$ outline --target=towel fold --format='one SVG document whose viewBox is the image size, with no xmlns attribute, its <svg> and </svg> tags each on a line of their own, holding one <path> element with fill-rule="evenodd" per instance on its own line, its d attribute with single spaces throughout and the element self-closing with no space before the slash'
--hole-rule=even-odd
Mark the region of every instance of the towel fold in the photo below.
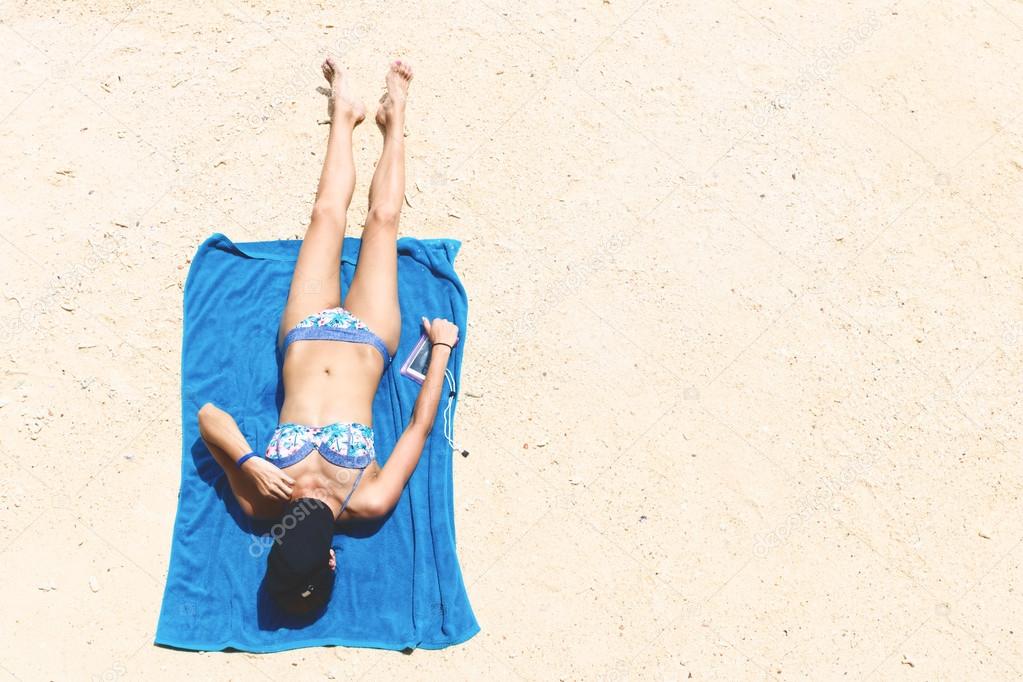
<svg viewBox="0 0 1023 682">
<path fill-rule="evenodd" d="M 181 484 L 168 574 L 155 643 L 184 649 L 270 652 L 308 646 L 339 645 L 392 649 L 441 648 L 467 640 L 479 631 L 463 582 L 455 548 L 451 449 L 443 434 L 443 415 L 439 414 L 418 466 L 392 514 L 383 523 L 354 527 L 334 537 L 339 572 L 330 605 L 322 617 L 308 625 L 277 610 L 260 589 L 270 543 L 270 524 L 249 519 L 240 511 L 222 471 L 199 438 L 196 414 L 202 403 L 211 402 L 231 413 L 254 451 L 263 452 L 275 426 L 283 396 L 276 345 L 278 323 L 285 304 L 300 240 L 236 243 L 216 233 L 200 246 L 191 264 L 184 292 L 184 326 L 182 356 L 182 418 L 183 450 Z M 421 318 L 445 317 L 457 325 L 461 335 L 448 364 L 458 386 L 466 333 L 467 297 L 453 266 L 461 242 L 445 239 L 421 240 L 405 237 L 397 241 L 402 333 L 398 353 L 382 377 L 373 405 L 376 453 L 382 465 L 410 417 L 420 386 L 398 371 L 422 333 Z M 342 252 L 342 289 L 348 291 L 362 241 L 347 237 Z"/>
</svg>

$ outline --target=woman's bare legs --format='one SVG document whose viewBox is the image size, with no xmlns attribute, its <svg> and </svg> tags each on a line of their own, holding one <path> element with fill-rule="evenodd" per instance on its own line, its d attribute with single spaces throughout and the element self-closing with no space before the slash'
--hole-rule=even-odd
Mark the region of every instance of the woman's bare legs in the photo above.
<svg viewBox="0 0 1023 682">
<path fill-rule="evenodd" d="M 365 106 L 353 96 L 347 76 L 333 58 L 328 57 L 321 67 L 331 87 L 328 109 L 331 121 L 326 152 L 310 223 L 299 251 L 287 303 L 282 317 L 279 339 L 300 320 L 314 312 L 341 305 L 340 279 L 340 259 L 347 219 L 347 211 L 354 191 L 355 171 L 352 153 L 352 131 L 365 118 Z"/>
<path fill-rule="evenodd" d="M 397 286 L 397 258 L 396 245 L 399 219 L 404 200 L 405 184 L 405 154 L 404 131 L 405 106 L 409 82 L 413 79 L 411 66 L 401 61 L 391 63 L 385 79 L 387 91 L 381 98 L 376 121 L 383 135 L 383 149 L 371 182 L 369 194 L 369 207 L 356 271 L 344 304 L 345 308 L 364 321 L 383 341 L 392 355 L 396 352 L 400 337 L 401 323 Z"/>
</svg>

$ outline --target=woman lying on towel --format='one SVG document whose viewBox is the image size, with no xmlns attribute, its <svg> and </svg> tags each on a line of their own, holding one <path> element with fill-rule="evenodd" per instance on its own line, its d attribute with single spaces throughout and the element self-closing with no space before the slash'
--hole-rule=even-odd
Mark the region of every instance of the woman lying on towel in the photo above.
<svg viewBox="0 0 1023 682">
<path fill-rule="evenodd" d="M 269 555 L 265 587 L 285 611 L 302 614 L 322 608 L 330 598 L 336 565 L 332 544 L 334 523 L 385 516 L 394 508 L 420 457 L 434 421 L 449 356 L 458 339 L 458 327 L 444 319 L 422 320 L 432 346 L 430 364 L 408 425 L 382 468 L 376 461 L 371 407 L 382 373 L 395 356 L 401 329 L 397 276 L 397 229 L 404 198 L 404 120 L 406 97 L 412 74 L 411 66 L 398 60 L 389 66 L 375 121 L 383 135 L 383 149 L 369 188 L 369 207 L 354 278 L 342 304 L 339 266 L 348 209 L 354 190 L 353 129 L 363 121 L 366 107 L 355 98 L 345 73 L 330 57 L 321 66 L 331 88 L 328 107 L 331 122 L 326 153 L 310 223 L 299 252 L 277 341 L 283 357 L 284 400 L 278 424 L 263 455 L 255 455 L 231 415 L 207 402 L 197 413 L 201 437 L 225 473 L 243 512 L 255 518 L 280 520 Z"/>
</svg>

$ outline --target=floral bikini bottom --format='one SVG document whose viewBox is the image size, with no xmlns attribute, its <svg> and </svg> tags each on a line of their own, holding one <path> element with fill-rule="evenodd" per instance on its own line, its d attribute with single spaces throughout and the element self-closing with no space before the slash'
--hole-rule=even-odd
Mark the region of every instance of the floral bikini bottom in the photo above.
<svg viewBox="0 0 1023 682">
<path fill-rule="evenodd" d="M 281 352 L 283 353 L 291 343 L 301 340 L 333 340 L 368 344 L 378 349 L 387 367 L 393 359 L 382 339 L 363 321 L 341 306 L 324 310 L 306 317 L 289 330 L 283 341 Z"/>
</svg>

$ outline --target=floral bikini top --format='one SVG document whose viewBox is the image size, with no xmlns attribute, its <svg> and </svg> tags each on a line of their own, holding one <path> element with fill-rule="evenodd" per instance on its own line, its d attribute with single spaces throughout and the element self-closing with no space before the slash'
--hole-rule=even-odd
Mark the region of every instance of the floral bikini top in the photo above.
<svg viewBox="0 0 1023 682">
<path fill-rule="evenodd" d="M 345 468 L 362 469 L 369 465 L 375 458 L 374 435 L 372 427 L 356 422 L 336 422 L 320 427 L 310 426 L 294 423 L 281 423 L 274 432 L 266 451 L 266 458 L 282 469 L 303 459 L 315 449 L 331 463 Z"/>
<path fill-rule="evenodd" d="M 375 452 L 372 427 L 357 422 L 338 422 L 319 427 L 286 422 L 276 428 L 267 447 L 265 458 L 279 468 L 283 469 L 299 462 L 315 450 L 330 463 L 340 467 L 359 470 L 355 480 L 339 511 L 338 516 L 346 509 L 368 465 L 375 460 Z"/>
</svg>

